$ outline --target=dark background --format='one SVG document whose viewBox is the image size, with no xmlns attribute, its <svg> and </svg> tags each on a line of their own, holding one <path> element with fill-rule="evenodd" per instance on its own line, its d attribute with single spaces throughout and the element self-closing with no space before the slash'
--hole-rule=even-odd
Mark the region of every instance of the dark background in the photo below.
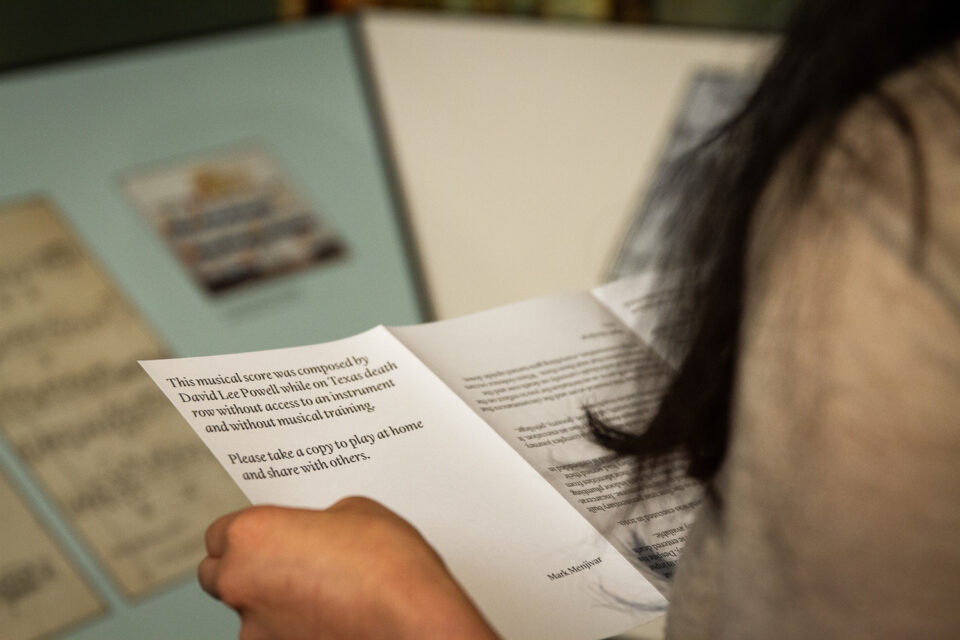
<svg viewBox="0 0 960 640">
<path fill-rule="evenodd" d="M 512 15 L 518 18 L 594 22 L 615 21 L 729 29 L 770 30 L 778 28 L 795 0 L 195 0 L 190 2 L 165 0 L 8 0 L 0 3 L 0 71 L 91 54 L 286 20 L 294 20 L 369 6 L 383 6 L 445 12 Z"/>
</svg>

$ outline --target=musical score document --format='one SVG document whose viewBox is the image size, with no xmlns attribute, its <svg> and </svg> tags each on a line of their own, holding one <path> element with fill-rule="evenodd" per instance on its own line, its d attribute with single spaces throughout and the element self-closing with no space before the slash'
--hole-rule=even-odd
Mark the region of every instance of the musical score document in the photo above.
<svg viewBox="0 0 960 640">
<path fill-rule="evenodd" d="M 166 356 L 165 347 L 62 220 L 51 201 L 38 197 L 0 205 L 0 435 L 59 513 L 67 527 L 126 598 L 140 598 L 174 581 L 189 577 L 203 554 L 203 532 L 215 516 L 245 506 L 245 499 L 138 365 L 136 360 Z M 9 548 L 35 564 L 39 592 L 61 594 L 70 607 L 29 607 L 29 592 L 13 607 L 0 607 L 0 629 L 26 628 L 25 638 L 43 632 L 54 608 L 58 617 L 81 618 L 100 606 L 64 567 L 47 536 L 28 534 L 27 509 L 6 508 L 14 498 L 1 491 L 5 524 L 0 530 L 0 588 L 19 564 L 7 562 Z"/>
</svg>

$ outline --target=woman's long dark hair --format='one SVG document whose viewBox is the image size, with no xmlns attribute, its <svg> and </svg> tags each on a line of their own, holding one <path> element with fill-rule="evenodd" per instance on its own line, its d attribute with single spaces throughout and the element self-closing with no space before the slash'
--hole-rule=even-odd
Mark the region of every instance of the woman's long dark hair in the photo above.
<svg viewBox="0 0 960 640">
<path fill-rule="evenodd" d="M 687 459 L 689 476 L 708 482 L 724 461 L 730 429 L 731 404 L 739 350 L 739 334 L 744 302 L 745 266 L 748 238 L 761 197 L 781 159 L 789 152 L 794 155 L 791 197 L 797 202 L 804 196 L 823 151 L 832 138 L 841 117 L 859 98 L 876 92 L 882 79 L 951 43 L 960 33 L 960 3 L 955 0 L 813 0 L 799 3 L 779 49 L 751 97 L 731 120 L 688 155 L 687 193 L 674 217 L 670 238 L 670 262 L 698 266 L 689 272 L 684 314 L 692 312 L 685 359 L 652 421 L 641 434 L 625 432 L 589 413 L 588 418 L 596 439 L 615 451 L 648 461 L 679 451 Z M 891 115 L 907 138 L 913 138 L 908 119 L 892 105 Z M 922 237 L 924 211 L 917 211 L 917 229 Z"/>
</svg>

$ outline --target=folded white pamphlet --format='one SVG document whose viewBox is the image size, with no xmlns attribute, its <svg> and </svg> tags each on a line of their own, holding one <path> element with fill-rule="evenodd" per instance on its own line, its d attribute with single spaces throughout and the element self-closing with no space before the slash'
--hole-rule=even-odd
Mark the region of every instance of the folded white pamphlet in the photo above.
<svg viewBox="0 0 960 640">
<path fill-rule="evenodd" d="M 413 523 L 435 548 L 493 626 L 506 638 L 588 639 L 614 635 L 664 613 L 667 581 L 700 497 L 698 486 L 668 469 L 637 484 L 632 461 L 616 457 L 589 439 L 584 412 L 588 407 L 613 424 L 638 425 L 654 411 L 672 370 L 669 345 L 657 336 L 655 309 L 665 297 L 653 273 L 618 281 L 587 292 L 549 296 L 451 320 L 406 327 L 378 327 L 352 337 L 323 344 L 238 354 L 145 361 L 142 365 L 253 503 L 322 508 L 347 495 L 364 495 L 380 501 Z"/>
</svg>

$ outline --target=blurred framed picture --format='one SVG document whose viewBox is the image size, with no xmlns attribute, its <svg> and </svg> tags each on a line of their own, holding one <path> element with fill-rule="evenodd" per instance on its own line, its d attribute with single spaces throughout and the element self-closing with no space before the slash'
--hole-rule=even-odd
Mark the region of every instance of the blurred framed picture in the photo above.
<svg viewBox="0 0 960 640">
<path fill-rule="evenodd" d="M 196 159 L 146 168 L 127 175 L 123 180 L 123 190 L 151 226 L 166 242 L 172 252 L 203 289 L 211 294 L 220 294 L 270 278 L 331 263 L 345 254 L 345 244 L 327 221 L 293 186 L 272 154 L 262 147 L 247 147 L 210 154 Z"/>
</svg>

